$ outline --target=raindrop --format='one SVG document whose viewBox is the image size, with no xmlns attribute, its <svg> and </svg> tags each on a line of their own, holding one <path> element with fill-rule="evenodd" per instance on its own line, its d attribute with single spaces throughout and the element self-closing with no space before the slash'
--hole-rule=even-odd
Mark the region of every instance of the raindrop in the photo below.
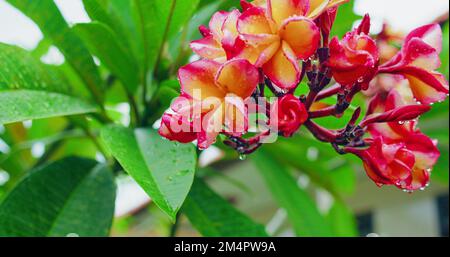
<svg viewBox="0 0 450 257">
<path fill-rule="evenodd" d="M 240 154 L 239 156 L 239 160 L 243 161 L 247 159 L 247 155 L 243 154 Z"/>
<path fill-rule="evenodd" d="M 405 121 L 398 121 L 399 126 L 400 125 L 404 125 L 405 123 Z"/>
</svg>

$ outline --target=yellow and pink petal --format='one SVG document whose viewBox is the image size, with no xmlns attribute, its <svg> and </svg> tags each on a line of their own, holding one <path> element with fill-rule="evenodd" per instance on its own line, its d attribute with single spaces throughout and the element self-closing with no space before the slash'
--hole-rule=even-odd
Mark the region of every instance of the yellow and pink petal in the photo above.
<svg viewBox="0 0 450 257">
<path fill-rule="evenodd" d="M 208 60 L 201 60 L 189 64 L 179 69 L 178 76 L 179 81 L 181 85 L 181 92 L 186 95 L 196 100 L 200 100 L 207 97 L 217 97 L 222 98 L 226 93 L 220 88 L 216 86 L 215 81 L 215 76 L 220 67 L 220 63 L 214 61 Z"/>
<path fill-rule="evenodd" d="M 233 59 L 223 64 L 218 71 L 215 80 L 216 84 L 220 87 L 222 91 L 228 94 L 230 93 L 240 97 L 245 100 L 247 98 L 254 92 L 259 82 L 259 73 L 256 67 L 252 65 L 249 61 L 242 59 Z"/>
<path fill-rule="evenodd" d="M 310 9 L 310 0 L 267 0 L 267 5 L 269 17 L 279 26 L 283 24 L 286 19 L 292 16 L 305 16 Z"/>
<path fill-rule="evenodd" d="M 298 62 L 294 52 L 287 43 L 283 41 L 282 45 L 272 58 L 265 64 L 263 66 L 264 73 L 269 77 L 272 82 L 282 89 L 287 90 L 294 88 L 299 84 L 300 80 L 301 73 L 301 69 Z"/>
<path fill-rule="evenodd" d="M 281 27 L 279 32 L 281 39 L 285 41 L 291 48 L 294 52 L 297 58 L 305 60 L 312 56 L 316 51 L 319 46 L 320 40 L 320 30 L 313 21 L 305 17 L 299 16 L 286 19 Z"/>
<path fill-rule="evenodd" d="M 220 44 L 216 41 L 212 35 L 211 35 L 201 39 L 192 41 L 190 44 L 191 49 L 202 58 L 210 59 L 211 60 L 220 59 L 226 56 L 226 54 L 224 50 Z"/>
</svg>

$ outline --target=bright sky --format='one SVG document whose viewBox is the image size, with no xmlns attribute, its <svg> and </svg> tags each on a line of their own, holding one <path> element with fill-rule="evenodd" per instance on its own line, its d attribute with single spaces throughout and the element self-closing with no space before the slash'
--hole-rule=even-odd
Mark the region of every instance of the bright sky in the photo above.
<svg viewBox="0 0 450 257">
<path fill-rule="evenodd" d="M 425 1 L 421 0 L 357 0 L 355 9 L 358 13 L 363 14 L 368 11 L 373 17 L 375 30 L 385 20 L 392 24 L 394 28 L 406 31 L 418 26 L 431 22 L 436 17 L 449 11 L 449 4 L 447 0 L 429 0 Z M 0 0 L 0 42 L 18 45 L 27 49 L 33 49 L 42 38 L 42 34 L 38 28 L 29 19 L 13 8 L 4 0 Z M 82 5 L 81 0 L 55 0 L 67 21 L 71 24 L 90 21 L 84 10 Z"/>
</svg>

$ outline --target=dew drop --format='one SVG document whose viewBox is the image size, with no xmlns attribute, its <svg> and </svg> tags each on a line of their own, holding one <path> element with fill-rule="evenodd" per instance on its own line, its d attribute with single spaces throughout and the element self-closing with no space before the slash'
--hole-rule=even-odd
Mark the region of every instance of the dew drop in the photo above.
<svg viewBox="0 0 450 257">
<path fill-rule="evenodd" d="M 240 154 L 239 156 L 239 160 L 243 161 L 247 159 L 247 155 L 243 154 Z"/>
<path fill-rule="evenodd" d="M 400 125 L 404 125 L 405 123 L 405 121 L 398 121 L 399 126 Z"/>
</svg>

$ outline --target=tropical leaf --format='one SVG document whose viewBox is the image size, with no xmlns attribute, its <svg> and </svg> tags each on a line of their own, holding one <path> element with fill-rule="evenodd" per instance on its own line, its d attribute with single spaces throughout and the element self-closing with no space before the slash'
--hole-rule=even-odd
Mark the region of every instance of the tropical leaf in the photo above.
<svg viewBox="0 0 450 257">
<path fill-rule="evenodd" d="M 174 220 L 178 211 L 182 205 L 191 187 L 195 172 L 196 166 L 196 153 L 193 145 L 174 143 L 163 139 L 154 131 L 150 129 L 140 129 L 134 130 L 116 126 L 110 126 L 103 129 L 101 135 L 103 140 L 113 156 L 117 159 L 124 169 L 128 172 L 153 200 L 157 206 Z"/>
<path fill-rule="evenodd" d="M 203 236 L 216 237 L 230 237 L 234 236 L 241 237 L 258 237 L 267 236 L 264 226 L 256 223 L 236 209 L 229 203 L 214 192 L 199 178 L 196 178 L 188 197 L 183 207 L 183 212 L 188 218 L 193 225 Z"/>
<path fill-rule="evenodd" d="M 112 223 L 115 203 L 115 184 L 113 174 L 105 167 L 91 160 L 78 158 L 67 158 L 49 165 L 38 168 L 33 171 L 18 184 L 6 197 L 0 205 L 0 236 L 63 236 L 74 234 L 81 236 L 107 236 Z"/>
<path fill-rule="evenodd" d="M 36 23 L 46 37 L 51 39 L 54 44 L 63 54 L 66 60 L 82 79 L 92 94 L 95 100 L 100 104 L 103 100 L 102 91 L 103 87 L 103 83 L 92 57 L 82 41 L 80 39 L 69 27 L 55 4 L 52 0 L 31 1 L 27 0 L 8 0 L 8 2 L 17 8 Z"/>
<path fill-rule="evenodd" d="M 37 61 L 27 52 L 17 47 L 5 45 L 0 43 L 0 61 L 2 64 L 2 69 L 0 69 L 0 124 L 11 123 L 26 120 L 94 112 L 97 110 L 96 106 L 71 94 L 71 90 L 67 83 L 56 70 Z"/>
<path fill-rule="evenodd" d="M 259 151 L 252 156 L 255 163 L 270 190 L 271 190 L 275 200 L 279 203 L 280 207 L 286 210 L 287 214 L 296 234 L 299 236 L 331 236 L 332 234 L 330 227 L 323 216 L 319 212 L 314 202 L 306 192 L 298 186 L 295 180 L 288 172 L 283 164 L 275 160 L 263 149 L 259 149 Z"/>
</svg>

